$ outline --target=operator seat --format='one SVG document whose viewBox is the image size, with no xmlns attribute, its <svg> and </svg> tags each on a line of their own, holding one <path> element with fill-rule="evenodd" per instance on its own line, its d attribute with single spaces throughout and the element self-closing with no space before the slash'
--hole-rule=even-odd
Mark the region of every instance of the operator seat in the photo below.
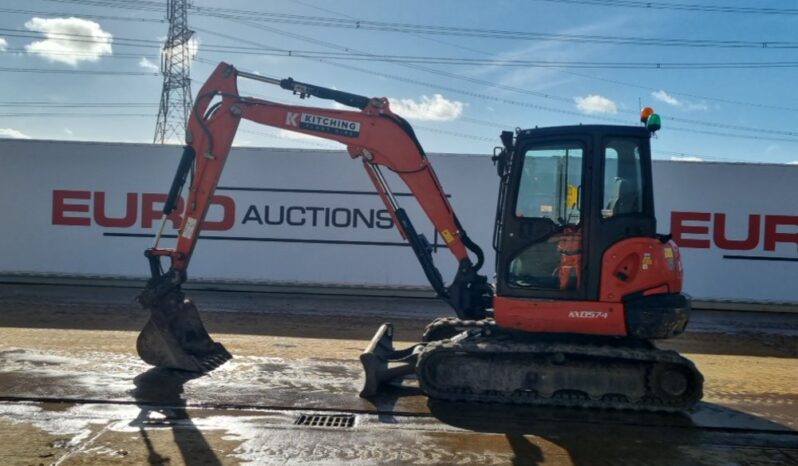
<svg viewBox="0 0 798 466">
<path fill-rule="evenodd" d="M 638 192 L 628 180 L 620 177 L 615 177 L 612 195 L 606 208 L 612 211 L 612 216 L 639 212 L 639 199 Z"/>
</svg>

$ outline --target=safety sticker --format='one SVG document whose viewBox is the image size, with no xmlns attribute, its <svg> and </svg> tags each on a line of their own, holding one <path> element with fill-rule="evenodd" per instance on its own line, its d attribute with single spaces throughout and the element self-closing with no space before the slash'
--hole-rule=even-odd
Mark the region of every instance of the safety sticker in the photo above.
<svg viewBox="0 0 798 466">
<path fill-rule="evenodd" d="M 185 225 L 181 234 L 181 236 L 188 239 L 192 239 L 196 226 L 197 222 L 196 218 L 188 217 Z"/>
<path fill-rule="evenodd" d="M 454 236 L 448 229 L 444 229 L 441 233 L 441 235 L 447 244 L 452 242 L 453 240 L 454 242 Z"/>
<path fill-rule="evenodd" d="M 675 261 L 673 252 L 672 248 L 668 247 L 664 247 L 664 255 L 666 260 L 666 264 L 669 270 L 672 271 L 675 269 Z"/>
<path fill-rule="evenodd" d="M 648 270 L 649 266 L 653 265 L 653 260 L 651 254 L 652 253 L 644 253 L 644 255 L 642 261 L 642 269 L 644 270 Z"/>
<path fill-rule="evenodd" d="M 549 213 L 553 212 L 553 206 L 551 205 L 540 205 L 540 211 L 543 213 Z"/>
</svg>

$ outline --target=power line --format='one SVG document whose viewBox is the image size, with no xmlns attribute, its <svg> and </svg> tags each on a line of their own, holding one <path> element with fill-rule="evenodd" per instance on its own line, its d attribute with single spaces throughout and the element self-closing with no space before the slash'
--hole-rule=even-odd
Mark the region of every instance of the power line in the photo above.
<svg viewBox="0 0 798 466">
<path fill-rule="evenodd" d="M 67 52 L 62 50 L 48 49 L 37 49 L 35 53 L 37 54 L 51 56 L 78 57 L 96 57 L 96 53 L 86 52 Z M 146 58 L 140 53 L 124 53 L 116 52 L 112 55 L 103 56 L 104 58 L 115 59 L 137 59 Z M 8 48 L 4 51 L 10 52 L 25 53 L 31 53 L 27 49 L 21 48 Z M 218 53 L 214 51 L 209 51 L 209 53 Z M 217 52 L 220 53 L 227 53 L 225 52 Z"/>
<path fill-rule="evenodd" d="M 94 43 L 98 42 L 97 38 L 90 34 L 68 33 L 63 33 L 49 32 L 46 36 L 42 36 L 40 32 L 26 30 L 6 28 L 0 28 L 4 37 L 13 37 L 39 39 L 54 39 L 62 41 L 85 43 Z M 160 46 L 159 42 L 154 40 L 150 40 L 119 37 L 113 37 L 113 41 L 114 45 L 137 45 Z"/>
<path fill-rule="evenodd" d="M 617 7 L 625 7 L 645 9 L 674 10 L 720 13 L 756 14 L 779 15 L 798 15 L 798 9 L 769 8 L 757 7 L 746 7 L 715 5 L 710 5 L 679 3 L 667 3 L 648 1 L 622 0 L 537 0 L 558 3 L 563 3 L 604 6 Z"/>
<path fill-rule="evenodd" d="M 203 47 L 219 51 L 228 51 L 232 53 L 308 58 L 326 58 L 338 60 L 363 61 L 380 61 L 390 63 L 402 63 L 471 66 L 495 66 L 541 68 L 589 68 L 612 69 L 701 69 L 772 68 L 791 68 L 798 67 L 798 61 L 729 62 L 621 62 L 530 60 L 454 57 L 443 57 L 416 55 L 395 55 L 360 52 L 351 49 L 341 52 L 335 52 L 311 50 L 297 50 L 276 48 L 243 50 L 236 48 L 209 44 Z M 67 41 L 95 43 L 97 41 L 91 35 L 71 33 L 52 33 L 50 38 Z M 119 37 L 115 41 L 124 46 L 159 45 L 157 41 Z M 0 28 L 0 31 L 11 31 L 10 37 L 40 37 L 38 34 L 14 29 Z"/>
<path fill-rule="evenodd" d="M 157 107 L 159 103 L 129 102 L 61 102 L 39 101 L 0 101 L 0 107 L 14 107 L 37 108 L 144 108 Z"/>
<path fill-rule="evenodd" d="M 706 122 L 698 120 L 690 120 L 671 117 L 664 117 L 673 121 L 681 121 L 692 124 L 698 124 L 712 126 L 722 128 L 790 136 L 796 136 L 796 132 L 743 127 L 743 126 L 728 125 L 720 123 Z M 85 74 L 109 74 L 132 75 L 155 75 L 151 73 L 129 72 L 112 72 L 81 70 L 53 70 L 31 69 L 14 69 L 0 68 L 0 71 L 33 72 L 54 73 Z M 498 102 L 515 104 L 506 99 L 494 99 L 487 95 L 471 92 L 456 90 L 452 88 L 443 88 L 448 90 L 465 94 L 480 98 L 489 98 Z M 584 115 L 578 112 L 573 112 L 529 104 L 524 105 L 546 111 L 551 111 L 559 113 L 565 113 L 584 118 Z M 712 132 L 703 132 L 707 134 L 735 137 L 741 137 L 757 139 L 765 139 L 760 137 L 749 136 Z M 696 130 L 688 128 L 670 128 L 673 129 L 691 132 L 701 132 Z M 560 98 L 532 93 L 531 94 L 543 97 L 550 97 L 565 101 L 570 101 L 570 99 Z M 600 119 L 618 122 L 624 122 L 624 120 L 605 118 L 607 117 L 597 117 Z M 329 54 L 321 54 L 320 56 L 335 58 L 341 55 Z M 792 140 L 768 138 L 770 140 L 778 140 L 782 141 L 793 142 Z M 411 80 L 404 79 L 404 81 L 422 84 Z M 304 56 L 305 55 L 294 55 L 305 58 L 313 55 Z M 445 73 L 451 77 L 454 77 L 449 73 Z M 365 69 L 360 71 L 368 72 Z M 358 69 L 356 68 L 350 67 L 350 69 Z M 427 68 L 426 71 L 432 71 Z"/>
<path fill-rule="evenodd" d="M 331 18 L 327 17 L 282 14 L 247 10 L 237 10 L 221 8 L 195 7 L 191 10 L 200 15 L 237 19 L 295 25 L 402 33 L 517 40 L 542 40 L 566 42 L 670 47 L 717 48 L 791 49 L 798 48 L 798 43 L 782 41 L 753 41 L 731 40 L 664 38 L 629 37 L 621 36 L 574 34 L 515 31 L 427 25 L 419 24 Z"/>
<path fill-rule="evenodd" d="M 105 107 L 118 108 L 147 107 L 157 107 L 159 103 L 155 102 L 150 103 L 146 102 L 55 102 L 43 100 L 18 100 L 14 101 L 0 101 L 0 107 L 38 107 L 51 108 L 55 107 L 62 108 L 107 108 Z"/>
<path fill-rule="evenodd" d="M 145 72 L 123 71 L 84 70 L 72 69 L 51 69 L 29 68 L 22 68 L 0 67 L 0 72 L 30 73 L 47 74 L 65 74 L 88 75 L 104 75 L 127 76 L 159 76 L 158 72 Z"/>
<path fill-rule="evenodd" d="M 669 94 L 736 105 L 784 111 L 793 111 L 798 112 L 798 108 L 776 105 L 742 101 L 738 100 L 707 96 L 684 92 L 669 90 Z M 505 85 L 501 85 L 480 79 L 448 73 L 453 78 L 463 80 L 524 94 L 534 95 L 539 97 L 572 103 L 572 99 Z M 638 84 L 604 78 L 562 69 L 558 72 L 588 79 L 611 83 L 634 88 L 642 89 L 654 92 L 663 90 Z M 487 56 L 491 56 L 494 54 L 485 51 L 448 42 L 421 35 L 416 35 L 424 39 Z M 359 18 L 315 5 L 308 2 L 300 0 L 293 0 L 293 2 L 310 8 L 355 20 Z"/>
<path fill-rule="evenodd" d="M 81 14 L 65 12 L 47 12 L 31 10 L 0 8 L 1 13 L 18 14 L 59 17 L 72 16 L 77 15 L 84 19 L 107 20 L 134 22 L 164 23 L 167 22 L 163 19 L 134 17 L 130 16 L 122 16 L 102 15 L 79 13 Z"/>
<path fill-rule="evenodd" d="M 459 27 L 351 19 L 276 13 L 254 10 L 192 6 L 191 11 L 198 15 L 229 19 L 238 19 L 295 25 L 402 33 L 518 40 L 544 40 L 565 42 L 668 47 L 732 48 L 779 49 L 791 49 L 798 48 L 798 42 L 759 40 L 754 41 L 701 39 L 628 37 L 620 36 L 554 33 Z M 46 0 L 75 4 L 151 11 L 156 2 L 144 2 L 138 1 L 134 4 L 104 1 L 82 0 Z"/>
<path fill-rule="evenodd" d="M 164 6 L 163 2 L 141 0 L 137 0 L 134 2 L 130 2 L 126 0 L 120 1 L 92 0 L 43 0 L 52 3 L 60 3 L 75 4 L 85 6 L 95 6 L 127 9 L 136 10 L 162 12 Z"/>
<path fill-rule="evenodd" d="M 572 112 L 564 111 L 561 109 L 553 109 L 540 106 L 534 106 L 532 107 L 547 111 L 555 111 L 559 113 L 566 113 L 578 116 L 581 118 L 585 118 L 586 116 L 578 112 Z M 759 139 L 761 138 L 721 133 L 716 133 L 704 132 L 707 134 L 719 135 L 737 137 L 741 137 L 753 139 Z M 625 120 L 616 119 L 604 117 L 597 117 L 605 121 L 626 122 Z M 747 131 L 762 131 L 755 128 L 735 127 L 733 128 Z M 779 134 L 794 135 L 790 132 L 782 132 L 770 130 L 764 130 L 773 133 Z M 500 102 L 507 103 L 505 99 L 492 99 Z M 707 124 L 707 122 L 700 122 L 696 120 L 692 120 L 697 124 Z M 570 99 L 560 97 L 557 99 L 568 101 L 570 102 Z M 692 132 L 700 132 L 700 131 L 689 129 L 683 129 Z M 469 93 L 472 95 L 479 97 L 476 93 Z M 333 64 L 337 66 L 344 66 L 339 64 Z M 351 69 L 358 69 L 354 67 L 348 67 Z M 331 65 L 333 63 L 324 62 Z M 362 70 L 360 71 L 369 72 L 366 70 Z M 555 96 L 548 96 L 551 97 L 558 98 Z M 532 106 L 532 104 L 528 104 L 527 106 Z M 789 142 L 793 142 L 795 141 L 787 140 Z M 317 60 L 323 62 L 325 60 Z M 710 124 L 716 126 L 718 124 Z M 415 67 L 425 69 L 422 67 Z M 239 40 L 241 38 L 235 38 Z"/>
<path fill-rule="evenodd" d="M 223 52 L 299 58 L 323 58 L 354 61 L 378 61 L 390 63 L 433 64 L 464 66 L 490 66 L 513 67 L 546 68 L 631 69 L 735 69 L 758 68 L 791 68 L 798 67 L 798 61 L 734 62 L 611 62 L 589 61 L 568 61 L 470 58 L 378 54 L 354 51 L 336 52 L 309 50 L 299 50 L 272 48 L 243 50 L 235 48 L 209 44 L 203 47 Z M 91 35 L 68 33 L 49 34 L 59 40 L 96 43 Z M 136 46 L 158 43 L 154 41 L 125 38 L 115 38 L 123 45 Z M 9 36 L 40 37 L 37 35 L 17 30 L 10 30 L 16 33 Z M 0 31 L 9 29 L 0 28 Z"/>
<path fill-rule="evenodd" d="M 435 70 L 437 74 L 457 79 L 528 95 L 564 102 L 573 103 L 572 99 L 555 95 L 496 83 L 459 74 L 450 73 L 439 70 Z M 785 106 L 743 101 L 669 90 L 669 94 L 673 95 L 743 106 L 784 111 L 798 112 L 798 108 Z M 560 69 L 559 73 L 567 74 L 593 80 L 612 83 L 623 86 L 655 92 L 663 89 L 623 81 L 604 78 L 593 75 L 588 75 L 569 70 Z M 416 35 L 424 39 L 487 56 L 492 56 L 492 53 L 439 40 L 422 35 Z M 359 18 L 315 5 L 308 2 L 300 0 L 293 0 L 293 2 L 310 8 L 355 20 Z M 681 121 L 675 117 L 665 117 L 672 121 Z M 429 71 L 434 71 L 431 69 L 420 67 L 414 68 Z"/>
<path fill-rule="evenodd" d="M 19 112 L 15 113 L 0 113 L 0 117 L 12 117 L 16 118 L 25 117 L 38 117 L 42 118 L 55 117 L 76 117 L 95 118 L 118 117 L 143 117 L 152 118 L 154 114 L 119 113 L 85 113 L 63 112 L 31 113 L 23 112 Z"/>
<path fill-rule="evenodd" d="M 681 96 L 737 105 L 784 111 L 789 111 L 798 112 L 798 108 L 779 105 L 743 101 L 718 97 L 701 95 L 680 91 L 676 91 L 668 90 L 668 93 L 676 96 Z M 659 91 L 663 89 L 612 79 L 605 78 L 591 75 L 587 75 L 572 71 L 560 70 L 560 72 L 585 78 L 639 89 L 655 92 Z"/>
<path fill-rule="evenodd" d="M 445 57 L 398 55 L 375 54 L 367 53 L 343 53 L 316 51 L 294 50 L 272 50 L 260 52 L 264 55 L 300 58 L 321 58 L 350 61 L 376 61 L 390 63 L 432 64 L 456 66 L 485 66 L 508 67 L 537 68 L 574 68 L 607 69 L 678 69 L 686 70 L 729 69 L 793 68 L 798 67 L 798 61 L 756 62 L 616 62 L 581 61 L 527 60 L 504 59 L 488 59 Z"/>
<path fill-rule="evenodd" d="M 450 92 L 505 104 L 576 116 L 580 118 L 589 118 L 616 123 L 628 124 L 628 120 L 596 115 L 585 115 L 579 112 L 513 100 L 460 89 L 429 82 L 424 82 L 404 77 L 378 72 L 340 63 L 334 62 L 322 59 L 315 60 L 329 65 L 352 70 L 371 75 L 381 76 L 390 79 L 413 84 L 429 88 L 430 86 Z M 317 43 L 326 47 L 340 49 L 344 47 L 328 41 L 324 42 L 295 33 L 290 33 L 262 25 L 232 19 L 233 22 L 260 29 L 312 43 Z M 798 142 L 798 140 L 765 136 L 745 135 L 698 130 L 690 128 L 670 127 L 671 130 L 727 137 L 747 139 L 770 140 L 784 142 Z M 210 31 L 204 32 L 253 45 L 260 45 L 258 43 Z M 404 66 L 440 75 L 439 70 L 407 64 Z M 755 128 L 751 128 L 746 131 L 761 132 Z M 716 126 L 716 123 L 706 123 L 710 126 Z M 348 49 L 360 53 L 364 52 Z"/>
<path fill-rule="evenodd" d="M 493 143 L 497 143 L 497 138 L 492 138 L 466 133 L 444 130 L 437 128 L 433 128 L 414 124 L 412 127 L 420 132 L 442 134 L 462 139 L 474 140 Z M 656 150 L 655 153 L 680 157 L 697 157 L 703 159 L 714 161 L 734 161 L 735 159 L 724 158 L 690 153 L 661 150 Z M 515 126 L 511 125 L 464 117 L 460 117 L 459 120 L 479 125 L 503 129 L 508 129 Z M 252 134 L 265 136 L 272 139 L 277 139 L 284 140 L 289 139 L 272 134 L 242 129 L 238 131 Z M 255 93 L 253 96 L 286 105 L 293 105 L 294 103 L 281 99 L 270 97 L 259 96 Z M 296 140 L 299 142 L 329 149 L 334 149 L 334 148 L 308 140 Z M 205 63 L 212 65 L 212 63 Z"/>
<path fill-rule="evenodd" d="M 462 50 L 484 54 L 491 55 L 476 49 L 451 42 L 446 41 L 435 38 L 428 35 L 418 34 L 412 34 L 413 36 L 421 38 L 425 40 L 441 44 Z M 359 20 L 356 17 L 322 7 L 300 0 L 292 0 L 294 3 L 320 11 L 355 20 Z"/>
<path fill-rule="evenodd" d="M 278 34 L 329 48 L 368 55 L 364 52 L 327 41 L 322 41 L 295 33 L 290 33 L 268 26 L 237 20 L 229 20 L 236 23 Z M 317 60 L 334 66 L 356 70 L 364 73 L 381 75 L 390 79 L 402 81 L 428 87 L 430 83 L 424 83 L 406 78 L 402 78 L 395 76 L 371 71 L 349 65 L 345 65 L 324 60 Z M 476 79 L 431 68 L 413 64 L 401 64 L 401 66 L 443 76 L 450 78 L 474 82 Z M 433 84 L 437 87 L 448 91 L 479 98 L 497 101 L 501 103 L 510 103 L 510 99 L 498 99 L 494 97 L 441 85 Z M 525 103 L 525 106 L 547 111 L 574 115 L 581 118 L 585 118 L 584 114 L 577 112 Z M 666 117 L 664 119 L 714 127 L 723 127 L 721 123 L 693 120 L 688 122 L 676 117 Z M 795 133 L 775 130 L 764 130 L 757 128 L 749 128 L 744 130 L 750 132 L 778 134 L 791 136 Z M 616 123 L 628 123 L 627 121 L 603 116 L 593 116 L 593 118 Z M 572 99 L 548 95 L 541 95 L 536 96 L 572 103 Z M 241 41 L 241 39 L 210 31 L 204 32 L 233 40 Z M 697 130 L 690 128 L 670 128 L 689 132 L 696 132 Z M 745 137 L 737 134 L 728 134 L 729 137 Z M 718 135 L 726 133 L 708 132 L 706 134 Z M 518 88 L 505 87 L 509 90 L 517 92 Z M 482 82 L 487 85 L 495 85 L 489 82 Z M 751 138 L 760 139 L 759 135 Z M 249 41 L 243 41 L 252 44 L 256 43 Z M 510 105 L 519 105 L 514 102 Z M 741 129 L 740 126 L 733 129 Z"/>
<path fill-rule="evenodd" d="M 683 96 L 743 106 L 747 106 L 768 109 L 790 111 L 798 111 L 798 108 L 784 106 L 743 101 L 718 97 L 701 95 L 679 91 L 679 92 L 668 90 L 671 95 Z M 570 102 L 570 98 L 564 98 L 519 88 L 514 88 L 464 76 L 458 76 L 463 80 L 467 79 L 475 83 L 482 84 L 535 96 Z M 637 88 L 656 92 L 660 89 L 622 81 L 581 74 L 571 71 L 560 70 L 560 72 L 594 80 L 607 82 L 624 86 Z M 227 48 L 214 49 L 214 44 L 203 44 L 203 52 L 210 52 L 244 54 L 261 54 L 261 52 Z M 422 36 L 426 39 L 454 47 L 479 53 L 490 55 L 486 52 Z M 348 17 L 352 19 L 356 18 L 295 0 L 294 2 L 324 11 Z M 50 14 L 50 13 L 25 10 L 16 10 L 0 9 L 0 11 L 15 12 L 22 12 L 36 14 Z M 110 19 L 127 20 L 138 20 L 142 18 L 115 17 L 101 17 Z M 19 31 L 28 35 L 16 37 L 34 37 L 27 31 Z M 137 46 L 129 43 L 119 44 L 118 41 L 116 45 Z M 119 40 L 131 41 L 135 39 L 115 38 Z M 55 14 L 68 15 L 73 13 L 51 13 Z M 163 20 L 147 20 L 155 22 L 163 22 Z M 119 7 L 125 7 L 125 5 L 113 5 Z M 5 34 L 14 38 L 14 34 Z M 122 56 L 117 53 L 114 57 Z M 62 53 L 66 56 L 70 53 Z M 135 55 L 127 55 L 131 58 Z M 25 50 L 17 50 L 22 52 Z"/>
</svg>

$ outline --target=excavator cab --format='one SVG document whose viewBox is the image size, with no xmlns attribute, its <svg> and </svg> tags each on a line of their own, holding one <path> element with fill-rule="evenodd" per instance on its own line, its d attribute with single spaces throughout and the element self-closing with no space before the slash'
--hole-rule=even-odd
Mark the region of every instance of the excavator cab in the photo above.
<svg viewBox="0 0 798 466">
<path fill-rule="evenodd" d="M 494 247 L 496 251 L 496 297 L 494 301 L 494 316 L 498 323 L 523 330 L 664 338 L 681 332 L 686 324 L 690 304 L 681 291 L 681 270 L 675 257 L 679 252 L 668 237 L 657 234 L 654 210 L 650 147 L 651 132 L 645 127 L 591 125 L 528 129 L 502 135 L 505 146 L 499 155 L 501 184 L 494 233 Z M 541 300 L 552 301 L 544 310 L 540 310 Z"/>
<path fill-rule="evenodd" d="M 501 182 L 501 202 L 498 206 L 495 234 L 497 289 L 499 295 L 526 298 L 597 300 L 601 274 L 600 267 L 603 251 L 613 244 L 628 237 L 655 237 L 656 221 L 654 215 L 650 165 L 649 134 L 644 128 L 611 126 L 576 126 L 524 130 L 518 132 L 507 156 L 509 160 Z"/>
</svg>

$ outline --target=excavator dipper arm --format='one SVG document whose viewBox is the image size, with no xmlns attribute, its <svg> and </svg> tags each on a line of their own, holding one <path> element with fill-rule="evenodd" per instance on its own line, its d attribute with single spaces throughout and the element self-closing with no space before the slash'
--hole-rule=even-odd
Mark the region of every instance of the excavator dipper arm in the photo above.
<svg viewBox="0 0 798 466">
<path fill-rule="evenodd" d="M 492 290 L 484 276 L 477 273 L 484 261 L 482 250 L 470 240 L 457 219 L 432 167 L 409 124 L 391 111 L 387 98 L 369 98 L 285 79 L 279 80 L 239 71 L 229 64 L 220 63 L 199 91 L 189 121 L 184 152 L 163 210 L 164 221 L 175 208 L 184 183 L 191 172 L 188 197 L 175 248 L 161 248 L 159 244 L 163 225 L 156 238 L 155 245 L 144 253 L 149 259 L 152 278 L 138 300 L 153 312 L 151 323 L 158 327 L 158 314 L 171 307 L 180 307 L 183 297 L 178 288 L 186 280 L 186 271 L 239 124 L 242 118 L 261 124 L 336 141 L 345 145 L 351 158 L 361 158 L 364 167 L 400 233 L 410 244 L 432 286 L 439 295 L 450 304 L 461 318 L 482 318 L 491 304 Z M 457 274 L 448 288 L 433 263 L 429 241 L 417 233 L 405 211 L 397 203 L 381 171 L 383 167 L 397 174 L 409 188 L 459 264 Z M 288 105 L 239 95 L 236 84 L 239 77 L 275 84 L 300 96 L 329 99 L 361 111 L 353 111 Z M 156 329 L 167 337 L 185 333 L 179 326 L 186 317 L 174 315 L 169 329 L 165 323 Z M 202 350 L 196 351 L 202 360 L 204 348 L 211 352 L 210 340 L 197 318 Z M 159 359 L 154 364 L 192 370 L 191 364 L 165 363 Z M 166 272 L 162 271 L 161 260 L 167 256 L 172 263 Z M 142 345 L 153 344 L 151 340 L 139 343 L 140 354 L 149 350 Z M 474 252 L 478 263 L 472 264 L 468 251 Z M 149 360 L 158 359 L 149 354 Z"/>
</svg>

